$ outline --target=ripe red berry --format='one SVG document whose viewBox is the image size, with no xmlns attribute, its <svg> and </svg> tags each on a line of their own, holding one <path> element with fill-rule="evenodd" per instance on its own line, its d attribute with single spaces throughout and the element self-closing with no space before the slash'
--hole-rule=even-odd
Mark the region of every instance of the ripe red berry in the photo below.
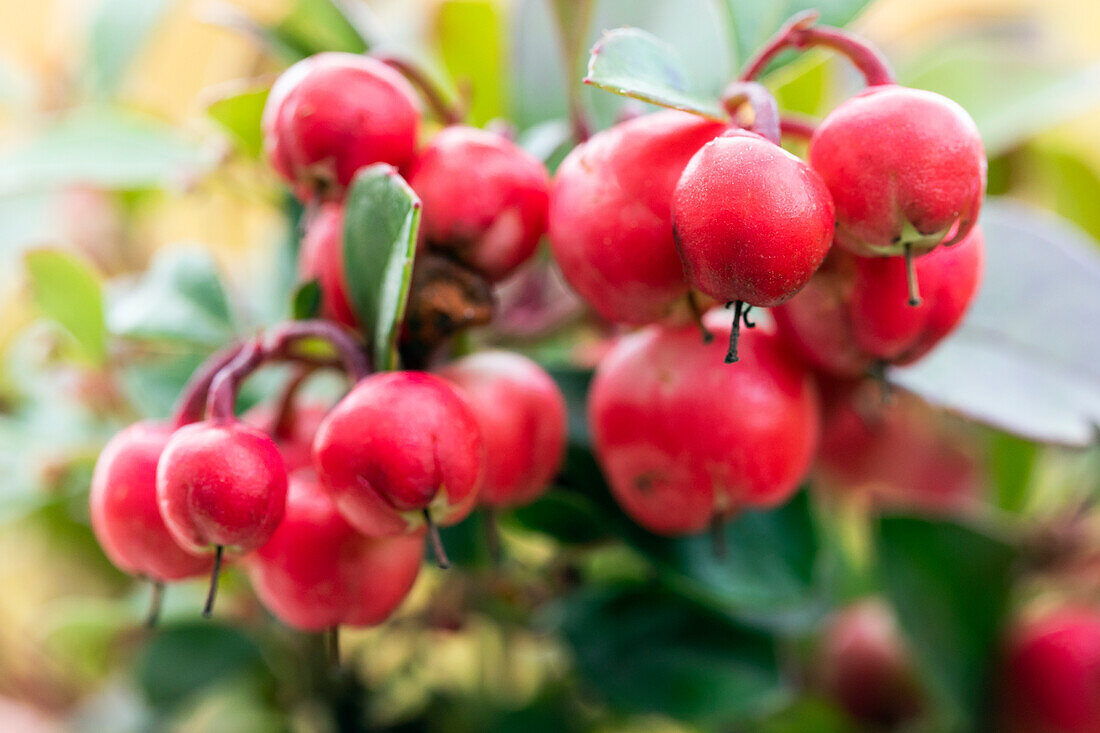
<svg viewBox="0 0 1100 733">
<path fill-rule="evenodd" d="M 417 372 L 378 373 L 359 382 L 330 412 L 321 425 L 314 441 L 314 463 L 323 486 L 331 493 L 338 508 L 355 528 L 370 536 L 386 536 L 416 531 L 428 521 L 440 525 L 450 525 L 467 516 L 474 506 L 484 470 L 484 450 L 480 431 L 472 411 L 449 383 L 434 375 Z"/>
<path fill-rule="evenodd" d="M 548 487 L 560 464 L 566 440 L 566 407 L 564 398 L 554 380 L 535 362 L 518 354 L 501 351 L 486 351 L 465 357 L 442 370 L 439 374 L 458 386 L 478 421 L 486 450 L 485 478 L 479 494 L 479 504 L 492 507 L 508 507 L 528 504 L 533 501 Z"/>
<path fill-rule="evenodd" d="M 166 446 L 157 468 L 157 493 L 161 513 L 169 530 L 181 545 L 196 552 L 225 548 L 238 553 L 246 553 L 260 546 L 271 536 L 283 516 L 287 484 L 286 467 L 275 443 L 263 431 L 233 420 L 217 420 L 191 424 L 178 429 Z"/>
<path fill-rule="evenodd" d="M 1012 632 L 1003 664 L 999 710 L 1002 729 L 1014 733 L 1094 733 L 1100 729 L 1100 686 L 1096 683 L 1100 669 L 1100 613 L 1080 608 L 1063 608 L 1022 623 Z"/>
<path fill-rule="evenodd" d="M 273 87 L 265 107 L 262 120 L 265 148 L 274 168 L 295 187 L 296 192 L 304 199 L 318 195 L 338 195 L 350 182 L 358 169 L 381 161 L 401 168 L 411 161 L 415 153 L 419 122 L 415 92 L 399 73 L 379 60 L 355 54 L 330 52 L 315 55 L 298 62 L 281 75 Z"/>
<path fill-rule="evenodd" d="M 354 329 L 358 324 L 358 318 L 349 298 L 344 259 L 344 208 L 341 202 L 328 202 L 319 207 L 307 223 L 299 251 L 298 264 L 299 277 L 302 281 L 317 280 L 322 292 L 321 315 Z"/>
<path fill-rule="evenodd" d="M 472 127 L 455 125 L 441 130 L 409 168 L 408 182 L 424 203 L 420 237 L 430 248 L 445 252 L 492 281 L 501 280 L 530 258 L 546 228 L 550 184 L 549 175 L 541 162 L 501 135 Z"/>
<path fill-rule="evenodd" d="M 818 175 L 799 159 L 755 133 L 739 130 L 726 132 L 703 147 L 688 163 L 673 193 L 673 221 L 678 246 L 689 285 L 722 302 L 737 302 L 755 306 L 774 306 L 788 300 L 805 285 L 824 259 L 832 242 L 833 206 L 828 191 Z M 733 341 L 726 361 L 737 361 L 736 345 Z M 736 338 L 738 317 L 731 337 Z"/>
<path fill-rule="evenodd" d="M 568 283 L 603 317 L 614 322 L 644 324 L 663 318 L 688 291 L 673 235 L 671 215 L 672 191 L 686 164 L 699 148 L 727 128 L 722 124 L 679 111 L 663 111 L 626 121 L 596 134 L 569 153 L 556 173 L 550 204 L 549 235 L 554 255 Z"/>
<path fill-rule="evenodd" d="M 284 519 L 270 539 L 248 558 L 248 569 L 253 586 L 262 603 L 283 622 L 298 629 L 315 631 L 339 625 L 368 626 L 379 624 L 391 615 L 408 594 L 418 574 L 423 555 L 423 532 L 384 538 L 369 538 L 354 530 L 338 511 L 327 493 L 321 490 L 310 471 L 292 474 Z"/>
<path fill-rule="evenodd" d="M 112 438 L 99 456 L 92 479 L 89 502 L 92 528 L 100 545 L 112 563 L 125 572 L 161 581 L 176 580 L 208 572 L 211 566 L 211 556 L 197 555 L 184 551 L 169 532 L 158 508 L 156 488 L 157 463 L 173 431 L 171 426 L 148 422 L 141 422 L 127 427 Z"/>
<path fill-rule="evenodd" d="M 920 713 L 923 703 L 921 693 L 910 654 L 905 647 L 892 612 L 879 600 L 865 600 L 841 610 L 830 622 L 825 629 L 819 661 L 825 689 L 856 721 L 885 729 L 892 729 Z"/>
<path fill-rule="evenodd" d="M 825 118 L 811 139 L 808 158 L 828 186 L 836 207 L 836 242 L 857 255 L 884 256 L 922 255 L 942 243 L 960 242 L 977 220 L 985 189 L 987 162 L 978 129 L 966 111 L 953 101 L 935 93 L 887 84 L 872 86 L 839 106 Z"/>
<path fill-rule="evenodd" d="M 861 376 L 875 363 L 910 364 L 925 355 L 960 323 L 981 283 L 984 258 L 984 238 L 977 227 L 961 242 L 949 248 L 940 248 L 915 261 L 916 273 L 921 280 L 924 297 L 922 304 L 913 308 L 905 304 L 906 266 L 900 259 L 855 257 L 835 249 L 822 269 L 794 299 L 772 311 L 778 331 L 813 368 L 839 376 Z"/>
<path fill-rule="evenodd" d="M 268 406 L 253 407 L 243 418 L 246 423 L 259 429 L 270 432 L 283 458 L 288 474 L 306 468 L 312 467 L 312 443 L 318 428 L 328 411 L 328 406 L 307 402 L 294 405 L 290 414 L 278 424 L 273 424 L 275 417 Z"/>
<path fill-rule="evenodd" d="M 652 532 L 669 535 L 699 532 L 711 522 L 747 508 L 772 507 L 785 501 L 805 476 L 818 443 L 819 401 L 810 374 L 785 351 L 780 340 L 760 327 L 744 334 L 748 350 L 737 370 L 724 367 L 719 360 L 724 347 L 719 343 L 702 344 L 697 331 L 689 326 L 673 329 L 653 326 L 623 338 L 599 366 L 589 394 L 589 419 L 598 458 L 615 496 L 629 516 Z M 720 335 L 731 326 L 714 323 L 711 328 Z"/>
</svg>

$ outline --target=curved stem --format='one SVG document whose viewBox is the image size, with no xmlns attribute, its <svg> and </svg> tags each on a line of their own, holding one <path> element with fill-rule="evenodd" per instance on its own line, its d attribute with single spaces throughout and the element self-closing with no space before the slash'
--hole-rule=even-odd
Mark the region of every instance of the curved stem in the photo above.
<svg viewBox="0 0 1100 733">
<path fill-rule="evenodd" d="M 272 355 L 287 356 L 290 349 L 297 342 L 306 339 L 315 338 L 327 341 L 336 351 L 350 377 L 356 382 L 371 374 L 371 364 L 365 352 L 351 335 L 339 326 L 325 320 L 304 320 L 287 323 L 270 332 L 265 339 L 265 349 Z"/>
<path fill-rule="evenodd" d="M 151 592 L 150 603 L 145 622 L 146 628 L 152 629 L 156 627 L 160 615 L 165 587 L 164 581 L 158 580 L 151 580 Z"/>
<path fill-rule="evenodd" d="M 224 550 L 224 546 L 218 545 L 215 552 L 214 564 L 212 569 L 209 589 L 205 604 L 202 612 L 203 618 L 209 618 L 212 614 L 216 598 Z"/>
<path fill-rule="evenodd" d="M 439 532 L 439 528 L 431 518 L 429 510 L 426 507 L 423 511 L 423 515 L 427 528 L 427 532 L 430 544 L 437 563 L 438 567 L 442 569 L 448 569 L 451 565 Z"/>
<path fill-rule="evenodd" d="M 780 130 L 782 135 L 801 139 L 807 142 L 810 140 L 816 131 L 816 126 L 814 122 L 808 119 L 786 116 L 780 118 Z"/>
<path fill-rule="evenodd" d="M 258 340 L 249 341 L 236 357 L 215 376 L 211 385 L 207 402 L 207 417 L 214 419 L 233 419 L 237 390 L 241 382 L 264 361 L 265 353 Z"/>
<path fill-rule="evenodd" d="M 745 304 L 742 300 L 732 301 L 734 308 L 734 316 L 729 341 L 729 347 L 725 359 L 725 363 L 730 364 L 736 363 L 739 359 L 738 354 L 738 346 L 743 308 Z M 727 308 L 731 305 L 732 304 L 727 304 Z"/>
<path fill-rule="evenodd" d="M 922 299 L 919 290 L 919 285 L 915 265 L 915 257 L 912 251 L 912 244 L 907 242 L 904 247 L 904 255 L 906 267 L 906 277 L 908 292 L 908 305 L 912 307 L 917 307 L 921 305 Z"/>
<path fill-rule="evenodd" d="M 311 364 L 304 364 L 299 367 L 286 382 L 275 401 L 270 423 L 267 432 L 274 437 L 283 438 L 289 437 L 292 431 L 296 395 L 301 386 L 314 372 L 319 367 Z"/>
<path fill-rule="evenodd" d="M 217 374 L 238 356 L 244 344 L 234 344 L 216 352 L 193 373 L 184 388 L 173 412 L 172 423 L 177 428 L 189 423 L 201 420 L 205 411 L 209 392 L 213 381 Z"/>
<path fill-rule="evenodd" d="M 458 106 L 447 101 L 439 87 L 427 74 L 423 69 L 414 63 L 407 60 L 393 56 L 375 56 L 378 60 L 390 66 L 403 75 L 412 85 L 416 87 L 434 113 L 447 126 L 463 123 L 466 114 Z"/>
<path fill-rule="evenodd" d="M 753 81 L 735 81 L 728 85 L 722 95 L 723 104 L 732 117 L 736 117 L 736 113 L 743 104 L 748 103 L 753 111 L 753 121 L 749 129 L 778 145 L 780 141 L 780 123 L 778 103 L 773 95 L 760 83 Z"/>
<path fill-rule="evenodd" d="M 778 53 L 788 48 L 803 50 L 812 47 L 827 47 L 847 57 L 864 77 L 868 86 L 873 86 L 896 83 L 896 78 L 889 63 L 883 55 L 867 41 L 846 31 L 828 26 L 814 27 L 818 15 L 814 10 L 793 16 L 780 30 L 746 65 L 739 78 L 744 81 L 755 79 Z"/>
</svg>

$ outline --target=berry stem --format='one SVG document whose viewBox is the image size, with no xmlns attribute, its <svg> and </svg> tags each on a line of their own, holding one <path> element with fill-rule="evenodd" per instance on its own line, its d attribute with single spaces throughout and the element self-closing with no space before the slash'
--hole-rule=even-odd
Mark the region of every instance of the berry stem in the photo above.
<svg viewBox="0 0 1100 733">
<path fill-rule="evenodd" d="M 919 286 L 918 279 L 915 267 L 915 257 L 913 253 L 911 243 L 907 242 L 904 247 L 904 254 L 906 266 L 906 277 L 908 292 L 908 305 L 912 307 L 921 306 L 922 300 L 919 290 Z"/>
<path fill-rule="evenodd" d="M 706 327 L 703 321 L 703 313 L 696 294 L 693 290 L 688 290 L 686 297 L 688 307 L 694 322 L 700 332 L 704 344 L 708 344 L 712 342 L 714 338 L 713 333 Z"/>
<path fill-rule="evenodd" d="M 216 352 L 193 373 L 184 388 L 173 412 L 172 423 L 177 428 L 202 419 L 207 405 L 208 395 L 214 380 L 218 373 L 235 359 L 243 348 L 243 344 L 234 344 Z"/>
<path fill-rule="evenodd" d="M 491 507 L 486 507 L 483 514 L 486 544 L 491 561 L 495 565 L 500 565 L 502 556 L 496 511 Z"/>
<path fill-rule="evenodd" d="M 813 26 L 818 17 L 817 11 L 807 11 L 792 17 L 747 63 L 739 78 L 745 82 L 757 78 L 780 51 L 790 48 L 801 50 L 819 46 L 829 48 L 847 57 L 864 77 L 868 86 L 874 86 L 896 83 L 896 78 L 888 62 L 880 52 L 864 39 L 840 29 L 827 26 Z"/>
<path fill-rule="evenodd" d="M 259 342 L 254 340 L 247 343 L 233 360 L 219 371 L 212 381 L 207 402 L 207 416 L 214 419 L 233 419 L 237 391 L 241 382 L 264 361 L 265 353 Z"/>
<path fill-rule="evenodd" d="M 736 118 L 738 110 L 747 102 L 753 110 L 753 121 L 749 129 L 778 145 L 780 141 L 780 123 L 778 103 L 773 95 L 760 83 L 753 81 L 734 81 L 725 88 L 722 97 L 723 105 L 732 117 Z"/>
<path fill-rule="evenodd" d="M 218 545 L 215 551 L 214 563 L 211 574 L 209 590 L 202 613 L 204 618 L 210 618 L 212 614 L 216 598 L 224 550 L 224 546 Z"/>
<path fill-rule="evenodd" d="M 744 306 L 744 302 L 740 300 L 731 302 L 734 307 L 734 316 L 729 341 L 729 347 L 725 359 L 725 363 L 730 364 L 736 363 L 739 359 L 738 354 L 738 344 L 740 332 L 740 327 L 742 319 L 742 310 Z M 726 307 L 729 308 L 731 304 L 729 302 Z"/>
<path fill-rule="evenodd" d="M 324 640 L 327 653 L 332 667 L 339 669 L 341 664 L 340 643 L 340 630 L 339 625 L 334 625 L 324 630 Z"/>
<path fill-rule="evenodd" d="M 884 360 L 880 359 L 871 364 L 869 370 L 871 378 L 876 382 L 879 388 L 881 404 L 886 405 L 890 404 L 893 398 L 893 394 L 892 387 L 887 377 L 887 369 L 888 363 Z"/>
<path fill-rule="evenodd" d="M 712 516 L 709 530 L 712 553 L 715 559 L 720 561 L 725 560 L 728 554 L 728 549 L 726 539 L 726 520 L 721 514 L 717 513 Z"/>
<path fill-rule="evenodd" d="M 432 111 L 446 126 L 461 124 L 465 118 L 465 113 L 457 105 L 447 101 L 441 89 L 420 66 L 408 60 L 392 56 L 377 56 L 376 58 L 402 74 L 411 84 L 417 88 Z"/>
<path fill-rule="evenodd" d="M 144 624 L 146 628 L 151 629 L 155 628 L 158 622 L 162 605 L 165 586 L 164 582 L 159 580 L 153 580 L 151 583 L 151 590 L 150 603 Z"/>
<path fill-rule="evenodd" d="M 423 513 L 430 545 L 439 568 L 446 569 L 450 568 L 451 564 L 446 554 L 444 545 L 441 538 L 438 527 L 432 519 L 428 509 L 424 508 Z"/>
<path fill-rule="evenodd" d="M 807 142 L 810 140 L 816 131 L 816 126 L 814 122 L 810 120 L 796 117 L 785 116 L 780 119 L 780 129 L 782 135 L 797 138 Z"/>
<path fill-rule="evenodd" d="M 328 342 L 336 351 L 350 377 L 357 382 L 371 373 L 371 365 L 366 353 L 355 339 L 344 329 L 330 322 L 317 319 L 288 322 L 278 327 L 267 335 L 264 345 L 266 351 L 275 356 L 290 356 L 290 351 L 294 344 L 305 339 L 315 338 Z"/>
<path fill-rule="evenodd" d="M 290 437 L 293 431 L 295 407 L 295 398 L 301 386 L 313 373 L 317 369 L 316 365 L 307 364 L 299 366 L 284 385 L 274 403 L 274 408 L 271 421 L 267 431 L 272 437 L 283 438 Z"/>
</svg>

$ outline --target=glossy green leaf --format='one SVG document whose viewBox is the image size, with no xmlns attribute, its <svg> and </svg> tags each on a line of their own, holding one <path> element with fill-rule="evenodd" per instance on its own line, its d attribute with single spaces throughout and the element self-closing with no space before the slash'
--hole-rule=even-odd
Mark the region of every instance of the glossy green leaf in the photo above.
<svg viewBox="0 0 1100 733">
<path fill-rule="evenodd" d="M 116 110 L 96 110 L 90 109 L 72 113 L 47 124 L 40 134 L 0 157 L 0 195 L 34 191 L 44 191 L 83 184 L 112 189 L 133 189 L 177 185 L 197 177 L 213 163 L 212 158 L 199 147 L 168 126 L 149 118 Z"/>
<path fill-rule="evenodd" d="M 262 113 L 270 92 L 270 84 L 259 85 L 234 83 L 216 92 L 216 98 L 207 105 L 207 114 L 225 130 L 229 133 L 243 152 L 253 158 L 259 158 L 263 151 L 263 140 L 261 126 Z"/>
<path fill-rule="evenodd" d="M 99 96 L 108 96 L 115 92 L 168 6 L 168 0 L 101 0 L 91 20 L 87 48 L 87 62 L 83 68 L 92 91 Z"/>
<path fill-rule="evenodd" d="M 757 0 L 722 0 L 730 30 L 730 34 L 737 50 L 738 57 L 742 64 L 793 15 L 806 10 L 817 10 L 820 14 L 819 24 L 844 26 L 857 16 L 864 8 L 871 4 L 871 0 L 770 0 L 764 3 Z"/>
<path fill-rule="evenodd" d="M 374 361 L 377 369 L 395 369 L 398 358 L 396 343 L 408 298 L 421 212 L 421 201 L 396 170 L 386 164 L 376 164 L 359 172 L 353 181 L 347 196 L 345 211 L 344 258 L 350 298 L 362 323 L 372 342 Z"/>
<path fill-rule="evenodd" d="M 213 346 L 224 344 L 234 335 L 235 329 L 226 293 L 216 266 L 210 255 L 199 247 L 180 247 L 164 250 L 156 256 L 150 268 L 140 280 L 117 295 L 110 304 L 108 322 L 111 331 L 118 336 L 129 338 Z"/>
<path fill-rule="evenodd" d="M 963 524 L 905 517 L 886 517 L 879 523 L 876 544 L 881 582 L 923 668 L 925 681 L 941 702 L 947 729 L 973 730 L 973 723 L 982 719 L 991 681 L 990 668 L 1008 609 L 1016 551 L 1009 544 Z"/>
<path fill-rule="evenodd" d="M 774 640 L 767 635 L 736 624 L 727 618 L 656 586 L 630 584 L 610 587 L 588 586 L 561 604 L 561 627 L 574 652 L 580 674 L 591 687 L 617 708 L 639 712 L 659 712 L 681 720 L 726 724 L 749 719 L 784 702 L 790 694 L 779 674 Z"/>
<path fill-rule="evenodd" d="M 318 280 L 314 279 L 306 282 L 297 287 L 292 296 L 292 316 L 296 319 L 309 319 L 317 317 L 320 312 L 322 300 L 322 293 L 320 284 Z"/>
<path fill-rule="evenodd" d="M 95 365 L 104 363 L 107 353 L 103 298 L 99 276 L 89 264 L 69 253 L 58 250 L 42 249 L 26 253 L 26 262 L 35 301 L 44 315 L 60 324 L 74 339 L 79 346 L 81 354 Z"/>
<path fill-rule="evenodd" d="M 716 101 L 692 92 L 692 84 L 684 64 L 673 47 L 651 34 L 636 28 L 620 28 L 604 34 L 592 50 L 585 83 L 618 94 L 662 106 L 691 112 L 717 120 L 726 120 L 728 116 Z"/>
<path fill-rule="evenodd" d="M 505 43 L 506 25 L 503 8 L 494 0 L 445 0 L 438 6 L 435 22 L 435 31 L 439 50 L 444 66 L 456 85 L 469 90 L 469 122 L 479 126 L 503 114 L 506 108 L 506 62 Z"/>
<path fill-rule="evenodd" d="M 1100 253 L 1092 239 L 1060 217 L 1005 200 L 987 200 L 981 223 L 987 243 L 983 286 L 962 325 L 927 357 L 911 367 L 890 370 L 890 380 L 935 404 L 1034 441 L 1080 446 L 1092 443 L 1096 438 L 1095 426 L 1100 423 L 1100 339 L 1095 338 L 1095 324 L 1100 322 Z"/>
</svg>

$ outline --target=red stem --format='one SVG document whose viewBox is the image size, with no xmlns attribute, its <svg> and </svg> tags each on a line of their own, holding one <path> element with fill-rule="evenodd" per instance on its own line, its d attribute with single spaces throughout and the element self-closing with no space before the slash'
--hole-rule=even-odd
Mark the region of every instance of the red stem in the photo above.
<svg viewBox="0 0 1100 733">
<path fill-rule="evenodd" d="M 207 402 L 207 415 L 209 419 L 224 420 L 233 418 L 237 392 L 242 381 L 263 363 L 266 355 L 258 339 L 247 343 L 233 360 L 217 373 L 211 385 Z"/>
<path fill-rule="evenodd" d="M 780 129 L 782 135 L 799 138 L 808 142 L 812 137 L 816 130 L 816 124 L 811 120 L 792 117 L 784 117 L 780 119 Z"/>
<path fill-rule="evenodd" d="M 234 360 L 243 348 L 243 344 L 233 344 L 215 353 L 194 372 L 184 388 L 173 412 L 172 423 L 177 428 L 202 419 L 211 385 L 216 375 L 225 367 Z"/>
<path fill-rule="evenodd" d="M 864 77 L 868 86 L 873 86 L 896 83 L 896 78 L 886 58 L 866 40 L 840 29 L 827 26 L 814 27 L 818 15 L 816 11 L 807 11 L 793 17 L 748 62 L 739 78 L 744 81 L 750 81 L 758 77 L 777 54 L 788 48 L 802 50 L 818 46 L 830 48 L 848 58 Z"/>
<path fill-rule="evenodd" d="M 311 338 L 317 338 L 328 342 L 336 351 L 353 382 L 357 382 L 370 374 L 372 370 L 370 362 L 365 352 L 349 333 L 333 323 L 322 320 L 305 320 L 286 323 L 270 333 L 264 341 L 264 350 L 273 355 L 287 356 L 291 347 L 299 341 Z"/>
<path fill-rule="evenodd" d="M 418 89 L 430 108 L 443 123 L 448 126 L 462 123 L 465 118 L 465 114 L 458 106 L 447 101 L 436 83 L 417 65 L 407 60 L 392 56 L 376 56 L 377 59 L 390 66 L 400 73 L 412 84 Z"/>
<path fill-rule="evenodd" d="M 778 104 L 773 95 L 760 83 L 752 81 L 735 81 L 728 85 L 722 95 L 723 104 L 732 117 L 736 118 L 737 110 L 747 102 L 753 109 L 753 124 L 748 128 L 778 145 L 780 141 L 780 122 Z"/>
</svg>

